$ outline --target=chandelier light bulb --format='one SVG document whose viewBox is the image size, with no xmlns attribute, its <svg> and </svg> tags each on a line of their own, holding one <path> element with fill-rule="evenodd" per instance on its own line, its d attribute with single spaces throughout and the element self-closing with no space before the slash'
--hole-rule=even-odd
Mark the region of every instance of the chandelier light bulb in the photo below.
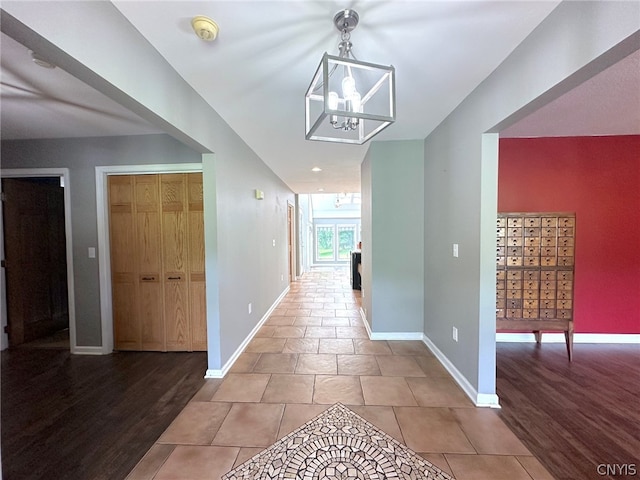
<svg viewBox="0 0 640 480">
<path fill-rule="evenodd" d="M 353 77 L 351 76 L 345 76 L 343 80 L 342 81 L 342 88 L 344 97 L 346 98 L 352 95 L 352 94 L 356 92 L 355 81 Z"/>
<path fill-rule="evenodd" d="M 337 93 L 332 91 L 328 93 L 328 108 L 332 110 L 336 110 L 338 107 L 339 101 L 339 97 Z"/>
<path fill-rule="evenodd" d="M 351 104 L 351 108 L 350 111 L 355 112 L 360 112 L 361 110 L 361 95 L 356 91 L 349 96 L 349 100 Z"/>
</svg>

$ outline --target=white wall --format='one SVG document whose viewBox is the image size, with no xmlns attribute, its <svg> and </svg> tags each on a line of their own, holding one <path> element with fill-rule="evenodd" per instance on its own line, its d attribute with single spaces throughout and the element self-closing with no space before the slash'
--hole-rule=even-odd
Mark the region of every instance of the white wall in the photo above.
<svg viewBox="0 0 640 480">
<path fill-rule="evenodd" d="M 199 163 L 202 156 L 167 135 L 140 135 L 128 137 L 102 137 L 71 139 L 48 139 L 3 141 L 1 145 L 2 165 L 4 169 L 37 168 L 68 168 L 70 175 L 72 241 L 74 274 L 73 279 L 75 303 L 76 332 L 76 346 L 89 347 L 102 345 L 101 331 L 100 298 L 98 258 L 88 258 L 87 249 L 98 245 L 95 167 L 102 166 L 136 164 Z"/>
<path fill-rule="evenodd" d="M 424 192 L 423 187 L 424 167 L 423 141 L 402 141 L 372 142 L 362 166 L 361 184 L 362 188 L 362 227 L 363 305 L 374 339 L 391 338 L 421 338 L 423 328 L 424 308 Z"/>
<path fill-rule="evenodd" d="M 305 273 L 310 267 L 312 262 L 312 221 L 310 205 L 310 194 L 298 194 L 296 197 L 296 210 L 297 214 L 296 231 L 296 236 L 298 240 L 297 259 L 297 275 L 298 277 Z"/>
<path fill-rule="evenodd" d="M 495 222 L 497 207 L 497 136 L 485 132 L 497 132 L 582 82 L 640 47 L 640 2 L 563 2 L 534 31 L 453 113 L 425 139 L 425 312 L 424 331 L 427 336 L 469 383 L 480 399 L 495 396 Z M 459 258 L 452 258 L 452 243 L 459 243 Z M 459 328 L 459 342 L 452 340 L 452 326 Z"/>
<path fill-rule="evenodd" d="M 244 339 L 286 287 L 280 280 L 280 272 L 287 273 L 286 238 L 286 202 L 294 202 L 294 195 L 229 126 L 171 67 L 110 2 L 73 2 L 73 9 L 68 2 L 3 2 L 2 30 L 24 45 L 41 53 L 61 68 L 138 114 L 202 156 L 204 187 L 208 341 L 208 370 L 219 371 L 228 361 Z M 255 201 L 252 191 L 257 188 L 265 191 L 265 201 Z M 252 314 L 248 314 L 247 303 L 253 302 Z M 87 42 L 87 38 L 100 40 Z"/>
</svg>

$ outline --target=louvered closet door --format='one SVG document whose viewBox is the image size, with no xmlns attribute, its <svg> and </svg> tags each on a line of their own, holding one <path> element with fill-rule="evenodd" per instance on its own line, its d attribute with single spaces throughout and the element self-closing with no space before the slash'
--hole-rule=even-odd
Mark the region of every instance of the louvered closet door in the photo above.
<svg viewBox="0 0 640 480">
<path fill-rule="evenodd" d="M 110 223 L 115 349 L 126 350 L 181 351 L 206 350 L 205 282 L 204 277 L 204 227 L 202 193 L 202 174 L 178 174 L 115 176 L 109 176 L 110 210 Z"/>
</svg>

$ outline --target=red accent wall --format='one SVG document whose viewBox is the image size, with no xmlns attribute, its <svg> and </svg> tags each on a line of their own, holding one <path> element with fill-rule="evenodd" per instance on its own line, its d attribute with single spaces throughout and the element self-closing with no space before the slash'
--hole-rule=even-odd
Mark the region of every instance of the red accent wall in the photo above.
<svg viewBox="0 0 640 480">
<path fill-rule="evenodd" d="M 498 211 L 531 211 L 576 212 L 575 286 L 574 321 L 575 331 L 583 333 L 640 333 L 640 134 L 627 136 L 501 139 L 499 144 Z"/>
</svg>

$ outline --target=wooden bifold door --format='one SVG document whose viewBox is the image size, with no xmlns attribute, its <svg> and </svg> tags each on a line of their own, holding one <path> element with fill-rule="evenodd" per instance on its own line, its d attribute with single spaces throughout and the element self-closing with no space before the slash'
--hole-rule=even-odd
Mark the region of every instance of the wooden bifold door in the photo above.
<svg viewBox="0 0 640 480">
<path fill-rule="evenodd" d="M 108 177 L 110 216 L 110 246 L 115 349 L 147 351 L 206 351 L 205 266 L 202 173 L 185 173 L 181 174 L 122 175 Z"/>
</svg>

